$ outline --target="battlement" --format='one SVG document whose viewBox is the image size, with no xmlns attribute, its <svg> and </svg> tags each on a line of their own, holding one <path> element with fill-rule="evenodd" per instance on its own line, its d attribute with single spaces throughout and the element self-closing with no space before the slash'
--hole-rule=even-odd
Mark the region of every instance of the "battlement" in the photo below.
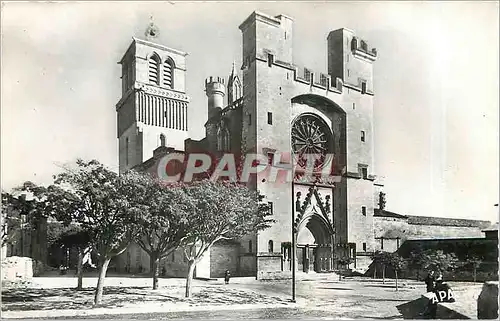
<svg viewBox="0 0 500 321">
<path fill-rule="evenodd" d="M 211 96 L 216 94 L 219 95 L 225 96 L 226 90 L 225 81 L 223 78 L 219 77 L 215 77 L 209 76 L 205 81 L 205 91 L 207 96 Z"/>
<path fill-rule="evenodd" d="M 239 27 L 239 29 L 243 31 L 244 30 L 254 21 L 260 21 L 272 26 L 279 27 L 283 26 L 287 20 L 289 21 L 293 21 L 293 19 L 287 15 L 281 14 L 273 17 L 273 16 L 258 11 L 254 11 Z"/>
<path fill-rule="evenodd" d="M 376 60 L 377 54 L 377 49 L 375 48 L 370 48 L 368 45 L 366 41 L 362 40 L 357 37 L 353 37 L 351 44 L 351 49 L 354 55 L 357 56 L 361 57 L 366 58 L 372 61 Z"/>
<path fill-rule="evenodd" d="M 225 81 L 224 78 L 220 77 L 215 77 L 211 76 L 207 78 L 206 77 L 205 84 L 206 85 L 213 83 L 221 83 L 225 85 Z"/>
<path fill-rule="evenodd" d="M 342 87 L 343 85 L 341 80 L 336 78 L 334 79 L 327 73 L 318 73 L 306 67 L 300 67 L 296 66 L 294 70 L 294 80 L 300 82 L 316 87 L 333 91 L 342 92 Z"/>
</svg>

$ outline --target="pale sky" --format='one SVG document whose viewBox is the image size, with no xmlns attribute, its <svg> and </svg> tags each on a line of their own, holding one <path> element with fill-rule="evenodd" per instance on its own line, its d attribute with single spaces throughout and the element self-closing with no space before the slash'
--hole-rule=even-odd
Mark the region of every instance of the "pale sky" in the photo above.
<svg viewBox="0 0 500 321">
<path fill-rule="evenodd" d="M 209 76 L 229 76 L 232 60 L 241 63 L 241 33 L 238 27 L 255 9 L 272 15 L 285 14 L 294 18 L 294 63 L 321 72 L 327 72 L 326 37 L 330 31 L 343 27 L 351 29 L 377 49 L 379 57 L 374 66 L 375 153 L 376 175 L 384 176 L 388 210 L 403 214 L 481 219 L 497 221 L 499 185 L 498 87 L 499 27 L 497 2 L 325 2 L 265 3 L 261 2 L 207 3 L 174 2 L 2 3 L 1 125 L 1 172 L 2 188 L 8 189 L 27 180 L 45 184 L 50 183 L 51 175 L 60 171 L 59 165 L 81 158 L 95 158 L 117 171 L 118 165 L 115 105 L 120 98 L 121 90 L 119 61 L 134 36 L 142 37 L 152 14 L 161 34 L 158 43 L 187 52 L 187 93 L 191 96 L 189 133 L 193 139 L 203 138 L 207 112 L 204 79 Z"/>
</svg>

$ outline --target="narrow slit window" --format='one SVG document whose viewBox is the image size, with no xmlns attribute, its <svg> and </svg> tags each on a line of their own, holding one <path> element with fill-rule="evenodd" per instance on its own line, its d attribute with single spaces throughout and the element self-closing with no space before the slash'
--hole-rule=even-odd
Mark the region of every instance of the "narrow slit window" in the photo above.
<svg viewBox="0 0 500 321">
<path fill-rule="evenodd" d="M 252 123 L 252 117 L 251 116 L 253 115 L 249 114 L 248 115 L 248 124 L 251 125 Z"/>
<path fill-rule="evenodd" d="M 268 54 L 268 66 L 271 67 L 272 67 L 273 63 L 274 63 L 274 56 L 272 54 Z"/>
<path fill-rule="evenodd" d="M 269 152 L 267 153 L 268 165 L 271 165 L 271 167 L 274 163 L 274 154 L 273 152 Z"/>
<path fill-rule="evenodd" d="M 272 125 L 272 112 L 268 112 L 267 115 L 267 121 L 269 125 Z"/>
<path fill-rule="evenodd" d="M 164 134 L 161 134 L 160 137 L 160 146 L 164 147 L 165 145 L 166 147 L 166 138 Z"/>
<path fill-rule="evenodd" d="M 268 202 L 269 207 L 270 211 L 270 214 L 273 215 L 273 202 Z"/>
<path fill-rule="evenodd" d="M 125 145 L 125 161 L 127 167 L 129 164 L 129 138 L 126 138 Z"/>
<path fill-rule="evenodd" d="M 269 253 L 273 253 L 274 251 L 273 245 L 273 241 L 271 240 L 269 240 L 268 245 L 268 251 Z"/>
<path fill-rule="evenodd" d="M 363 216 L 366 216 L 366 207 L 364 206 L 362 206 L 362 212 Z"/>
<path fill-rule="evenodd" d="M 365 135 L 365 131 L 361 131 L 361 141 L 364 142 L 365 142 L 365 137 L 366 139 Z"/>
</svg>

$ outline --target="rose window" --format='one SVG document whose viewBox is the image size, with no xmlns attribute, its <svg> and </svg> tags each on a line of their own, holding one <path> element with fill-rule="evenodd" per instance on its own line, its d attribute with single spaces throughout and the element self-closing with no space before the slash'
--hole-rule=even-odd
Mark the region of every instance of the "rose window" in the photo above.
<svg viewBox="0 0 500 321">
<path fill-rule="evenodd" d="M 291 132 L 292 148 L 296 158 L 298 165 L 305 168 L 308 157 L 307 155 L 316 155 L 316 160 L 314 166 L 315 170 L 321 168 L 327 160 L 327 154 L 332 153 L 332 136 L 328 126 L 320 117 L 310 114 L 302 115 L 293 123 Z"/>
</svg>

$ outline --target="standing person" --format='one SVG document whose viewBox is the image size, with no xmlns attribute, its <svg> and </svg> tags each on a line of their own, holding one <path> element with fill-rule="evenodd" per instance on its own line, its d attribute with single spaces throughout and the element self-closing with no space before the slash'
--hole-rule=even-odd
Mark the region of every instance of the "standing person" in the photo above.
<svg viewBox="0 0 500 321">
<path fill-rule="evenodd" d="M 426 278 L 424 282 L 425 282 L 426 286 L 426 292 L 433 292 L 434 289 L 435 275 L 434 276 L 435 272 L 434 271 L 430 271 Z"/>
<path fill-rule="evenodd" d="M 436 278 L 436 283 L 432 295 L 429 300 L 428 306 L 424 315 L 428 315 L 432 319 L 437 319 L 437 307 L 438 303 L 444 302 L 448 302 L 452 303 L 456 301 L 455 300 L 454 295 L 449 285 L 443 282 L 443 277 L 441 273 L 439 273 Z"/>
<path fill-rule="evenodd" d="M 226 270 L 224 280 L 225 280 L 225 284 L 229 284 L 230 276 L 230 271 L 228 270 Z"/>
</svg>

